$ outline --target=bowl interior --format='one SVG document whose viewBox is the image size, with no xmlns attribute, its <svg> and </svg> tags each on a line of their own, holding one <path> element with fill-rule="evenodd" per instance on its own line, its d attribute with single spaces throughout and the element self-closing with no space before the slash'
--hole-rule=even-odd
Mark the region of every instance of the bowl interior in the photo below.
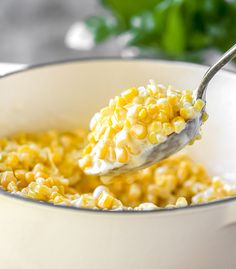
<svg viewBox="0 0 236 269">
<path fill-rule="evenodd" d="M 51 129 L 71 129 L 82 126 L 87 128 L 89 120 L 94 113 L 107 103 L 109 99 L 128 87 L 146 85 L 149 79 L 153 79 L 165 85 L 171 84 L 180 89 L 195 89 L 207 68 L 192 64 L 146 60 L 91 60 L 87 61 L 72 62 L 46 66 L 18 73 L 0 79 L 0 136 L 8 135 L 20 131 L 26 131 L 30 132 Z M 236 75 L 222 70 L 210 84 L 207 93 L 207 111 L 210 116 L 203 128 L 203 139 L 192 146 L 186 148 L 193 158 L 205 164 L 212 175 L 223 175 L 230 178 L 236 174 L 236 129 L 235 125 L 236 119 L 236 108 L 235 104 L 236 96 Z"/>
</svg>

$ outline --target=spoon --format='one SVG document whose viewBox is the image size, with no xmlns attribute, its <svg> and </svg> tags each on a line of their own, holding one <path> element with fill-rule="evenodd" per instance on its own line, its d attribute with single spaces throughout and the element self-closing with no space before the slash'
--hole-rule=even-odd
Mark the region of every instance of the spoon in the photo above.
<svg viewBox="0 0 236 269">
<path fill-rule="evenodd" d="M 139 156 L 138 160 L 123 165 L 119 167 L 112 167 L 109 169 L 100 173 L 100 175 L 108 176 L 121 174 L 141 169 L 149 166 L 179 151 L 187 145 L 192 140 L 199 134 L 200 128 L 202 124 L 202 117 L 205 107 L 204 107 L 200 113 L 192 119 L 186 122 L 186 126 L 184 130 L 178 134 L 174 133 L 168 136 L 166 141 L 160 144 L 151 146 L 151 147 L 143 151 Z M 200 99 L 206 102 L 206 93 L 207 87 L 209 83 L 214 76 L 220 69 L 229 62 L 236 56 L 236 43 L 212 66 L 208 69 L 195 93 L 195 100 Z"/>
</svg>

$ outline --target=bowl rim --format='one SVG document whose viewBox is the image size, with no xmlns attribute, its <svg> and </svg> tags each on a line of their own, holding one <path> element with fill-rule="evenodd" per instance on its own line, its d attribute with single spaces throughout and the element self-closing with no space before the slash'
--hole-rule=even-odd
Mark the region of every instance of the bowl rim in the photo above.
<svg viewBox="0 0 236 269">
<path fill-rule="evenodd" d="M 234 201 L 236 202 L 236 195 L 234 198 L 233 196 L 224 198 L 210 202 L 187 206 L 183 207 L 169 208 L 159 208 L 151 210 L 138 211 L 130 210 L 104 210 L 98 209 L 82 208 L 71 206 L 65 205 L 55 204 L 34 199 L 20 196 L 16 194 L 8 192 L 0 188 L 0 194 L 8 198 L 12 198 L 16 200 L 45 207 L 83 212 L 101 214 L 113 214 L 117 215 L 123 214 L 127 215 L 148 214 L 155 214 L 175 212 L 187 212 L 193 209 L 204 209 L 215 206 L 220 205 L 224 205 L 227 203 Z M 205 69 L 209 67 L 209 65 L 204 65 L 195 63 L 179 61 L 175 61 L 161 60 L 154 58 L 148 58 L 140 57 L 132 58 L 110 57 L 86 57 L 84 58 L 65 59 L 59 60 L 46 62 L 37 64 L 27 65 L 15 71 L 11 71 L 5 74 L 0 76 L 0 80 L 12 76 L 16 74 L 25 73 L 32 70 L 39 69 L 46 67 L 55 66 L 59 66 L 65 64 L 87 62 L 106 62 L 104 61 L 131 62 L 139 61 L 148 62 L 156 62 L 162 64 L 175 65 L 184 66 L 188 66 L 194 68 Z M 236 72 L 229 70 L 223 70 L 220 72 L 236 77 Z"/>
</svg>

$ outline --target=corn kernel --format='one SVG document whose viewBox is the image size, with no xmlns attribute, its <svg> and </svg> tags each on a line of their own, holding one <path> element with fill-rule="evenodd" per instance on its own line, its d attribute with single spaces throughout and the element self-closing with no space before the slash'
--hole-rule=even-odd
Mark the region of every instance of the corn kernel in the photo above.
<svg viewBox="0 0 236 269">
<path fill-rule="evenodd" d="M 179 197 L 176 202 L 176 206 L 179 207 L 183 207 L 188 206 L 188 204 L 187 200 L 183 197 Z"/>
<path fill-rule="evenodd" d="M 167 99 L 168 103 L 172 105 L 173 106 L 175 106 L 178 102 L 178 96 L 176 95 L 171 95 L 167 97 Z"/>
<path fill-rule="evenodd" d="M 111 114 L 111 110 L 110 107 L 106 107 L 102 109 L 101 108 L 100 115 L 103 117 L 105 117 L 110 115 Z"/>
<path fill-rule="evenodd" d="M 83 150 L 83 155 L 87 155 L 87 154 L 91 153 L 91 152 L 93 148 L 92 144 L 88 144 Z"/>
<path fill-rule="evenodd" d="M 26 172 L 25 170 L 15 170 L 14 174 L 17 179 L 20 180 L 25 180 L 25 176 Z"/>
<path fill-rule="evenodd" d="M 194 109 L 198 112 L 200 112 L 203 108 L 205 106 L 205 102 L 203 100 L 199 99 L 195 101 L 197 102 L 194 103 Z"/>
<path fill-rule="evenodd" d="M 131 88 L 122 93 L 121 96 L 124 98 L 126 102 L 131 102 L 138 94 L 138 92 L 137 88 L 133 87 L 134 88 Z"/>
<path fill-rule="evenodd" d="M 121 148 L 117 147 L 116 149 L 115 147 L 115 152 L 117 161 L 121 163 L 127 163 L 129 158 L 127 150 L 125 148 Z"/>
<path fill-rule="evenodd" d="M 164 122 L 169 122 L 169 118 L 167 114 L 165 113 L 166 112 L 160 111 L 157 116 L 156 119 L 157 121 Z"/>
<path fill-rule="evenodd" d="M 130 132 L 131 136 L 132 136 L 138 139 L 144 139 L 147 135 L 147 130 L 146 126 L 139 124 L 137 124 L 133 126 L 130 130 Z"/>
<path fill-rule="evenodd" d="M 173 119 L 172 122 L 174 129 L 176 133 L 179 133 L 185 128 L 186 124 L 183 118 L 179 117 L 177 117 Z"/>
<path fill-rule="evenodd" d="M 138 116 L 140 120 L 144 120 L 147 116 L 147 110 L 145 108 L 141 109 L 141 110 L 138 115 Z"/>
<path fill-rule="evenodd" d="M 86 155 L 81 159 L 79 161 L 79 165 L 81 169 L 84 169 L 90 166 L 91 166 L 92 162 L 91 156 L 90 155 Z"/>
<path fill-rule="evenodd" d="M 205 122 L 209 117 L 207 113 L 205 111 L 202 116 L 202 121 Z"/>
<path fill-rule="evenodd" d="M 105 132 L 103 136 L 104 138 L 108 139 L 112 139 L 115 134 L 115 130 L 111 127 L 109 127 L 111 126 L 107 127 Z"/>
<path fill-rule="evenodd" d="M 156 132 L 156 133 L 161 131 L 162 129 L 162 123 L 159 121 L 155 121 L 153 122 L 149 125 L 148 130 L 151 132 Z"/>
<path fill-rule="evenodd" d="M 126 104 L 126 103 L 125 99 L 119 96 L 118 95 L 115 99 L 116 104 L 121 107 L 125 106 Z"/>
<path fill-rule="evenodd" d="M 105 209 L 111 209 L 113 207 L 113 203 L 114 199 L 110 194 L 105 191 L 102 191 L 102 192 L 99 197 L 97 202 L 97 206 L 100 208 Z"/>
<path fill-rule="evenodd" d="M 4 188 L 8 188 L 7 187 L 10 182 L 12 182 L 16 183 L 17 181 L 17 180 L 12 171 L 8 171 L 1 173 L 1 184 Z"/>
<path fill-rule="evenodd" d="M 32 172 L 27 172 L 25 175 L 25 179 L 27 182 L 28 183 L 32 182 L 33 180 L 34 182 L 35 176 L 34 178 L 34 173 Z"/>
<path fill-rule="evenodd" d="M 154 98 L 150 97 L 148 97 L 147 99 L 146 97 L 145 103 L 146 107 L 147 105 L 151 105 L 154 104 L 152 105 L 156 104 L 156 102 Z"/>
<path fill-rule="evenodd" d="M 156 104 L 152 104 L 147 106 L 148 113 L 152 116 L 156 114 L 158 111 L 159 113 L 159 106 Z"/>
<path fill-rule="evenodd" d="M 127 129 L 130 129 L 132 126 L 132 124 L 130 120 L 128 119 L 126 119 L 124 123 L 124 127 Z"/>
<path fill-rule="evenodd" d="M 156 135 L 156 132 L 150 132 L 148 135 L 148 141 L 152 144 L 157 144 L 158 142 Z"/>
<path fill-rule="evenodd" d="M 93 191 L 93 195 L 94 199 L 98 199 L 102 192 L 104 191 L 108 193 L 109 192 L 107 187 L 100 185 L 102 186 L 95 187 L 97 188 Z"/>
<path fill-rule="evenodd" d="M 163 135 L 167 136 L 174 132 L 174 129 L 171 123 L 163 123 L 162 130 Z"/>
<path fill-rule="evenodd" d="M 183 93 L 183 95 L 180 100 L 181 103 L 186 103 L 184 102 L 192 103 L 193 99 L 192 97 L 192 93 Z"/>
<path fill-rule="evenodd" d="M 143 211 L 142 210 L 146 211 L 147 209 L 147 211 L 159 209 L 158 208 L 154 203 L 148 202 L 150 203 L 143 203 L 139 205 L 139 206 L 135 208 L 135 210 L 139 210 Z"/>
<path fill-rule="evenodd" d="M 114 139 L 117 147 L 121 147 L 127 144 L 128 141 L 129 143 L 130 137 L 130 136 L 128 132 L 129 131 L 123 130 L 118 133 L 116 135 Z"/>
<path fill-rule="evenodd" d="M 134 98 L 133 101 L 134 104 L 143 104 L 145 99 L 144 98 L 143 96 L 138 96 Z"/>
<path fill-rule="evenodd" d="M 98 157 L 101 159 L 105 159 L 108 152 L 108 145 L 106 144 L 104 144 L 100 146 L 99 149 L 99 153 Z"/>
<path fill-rule="evenodd" d="M 194 108 L 191 106 L 187 107 L 184 107 L 180 109 L 180 115 L 183 119 L 188 120 L 193 118 L 195 113 Z"/>
<path fill-rule="evenodd" d="M 108 150 L 108 155 L 107 153 L 108 158 L 107 156 L 108 161 L 113 162 L 116 160 L 116 156 L 115 149 L 113 147 L 109 147 Z"/>
</svg>

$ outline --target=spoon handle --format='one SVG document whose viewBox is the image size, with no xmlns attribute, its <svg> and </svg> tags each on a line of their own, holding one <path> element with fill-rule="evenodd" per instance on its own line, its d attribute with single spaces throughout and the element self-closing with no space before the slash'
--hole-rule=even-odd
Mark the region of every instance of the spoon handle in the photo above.
<svg viewBox="0 0 236 269">
<path fill-rule="evenodd" d="M 236 44 L 234 44 L 229 50 L 225 52 L 219 60 L 212 66 L 208 69 L 203 78 L 197 90 L 197 99 L 201 99 L 205 100 L 207 86 L 210 81 L 219 70 L 225 65 L 233 59 L 236 55 Z"/>
</svg>

